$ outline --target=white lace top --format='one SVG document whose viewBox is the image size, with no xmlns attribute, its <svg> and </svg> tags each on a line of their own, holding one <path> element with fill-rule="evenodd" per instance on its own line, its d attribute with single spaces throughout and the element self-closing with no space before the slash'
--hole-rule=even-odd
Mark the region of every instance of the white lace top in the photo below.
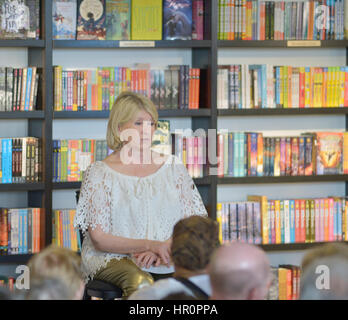
<svg viewBox="0 0 348 320">
<path fill-rule="evenodd" d="M 123 254 L 117 254 L 98 251 L 94 246 L 88 232 L 89 227 L 95 228 L 99 224 L 103 231 L 112 235 L 136 239 L 144 239 L 164 241 L 171 237 L 173 228 L 176 222 L 185 217 L 193 215 L 199 215 L 208 216 L 201 197 L 193 181 L 182 162 L 175 155 L 170 155 L 165 162 L 156 172 L 145 177 L 130 176 L 115 171 L 104 162 L 98 161 L 92 164 L 87 168 L 81 188 L 80 195 L 73 226 L 81 228 L 85 235 L 81 251 L 83 270 L 86 280 L 93 277 L 100 268 L 105 266 L 112 259 L 119 259 L 131 256 Z M 167 267 L 161 266 L 147 271 L 157 273 L 167 273 L 162 269 Z"/>
</svg>

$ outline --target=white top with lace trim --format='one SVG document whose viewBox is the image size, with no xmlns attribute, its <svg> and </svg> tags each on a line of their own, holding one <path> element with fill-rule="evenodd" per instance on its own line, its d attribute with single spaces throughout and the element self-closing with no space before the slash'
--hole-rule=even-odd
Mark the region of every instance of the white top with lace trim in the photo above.
<svg viewBox="0 0 348 320">
<path fill-rule="evenodd" d="M 98 251 L 94 246 L 88 232 L 89 227 L 95 228 L 99 224 L 103 231 L 113 235 L 136 239 L 144 239 L 164 241 L 171 237 L 174 225 L 181 219 L 193 215 L 208 216 L 198 190 L 183 164 L 177 156 L 170 155 L 165 162 L 156 172 L 145 177 L 130 176 L 117 172 L 102 161 L 98 161 L 90 165 L 87 169 L 82 183 L 79 201 L 77 207 L 73 226 L 81 228 L 85 235 L 81 251 L 83 272 L 86 278 L 92 278 L 99 269 L 105 266 L 112 259 L 131 258 L 126 254 L 117 254 Z M 173 268 L 169 268 L 165 266 L 159 266 L 144 270 L 155 273 L 168 273 L 173 272 Z"/>
</svg>

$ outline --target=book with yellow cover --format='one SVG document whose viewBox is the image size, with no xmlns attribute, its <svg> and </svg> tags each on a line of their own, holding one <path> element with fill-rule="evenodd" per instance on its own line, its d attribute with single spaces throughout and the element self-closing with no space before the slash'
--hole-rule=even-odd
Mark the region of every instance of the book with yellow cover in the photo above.
<svg viewBox="0 0 348 320">
<path fill-rule="evenodd" d="M 131 40 L 162 40 L 162 0 L 132 0 L 131 5 Z"/>
</svg>

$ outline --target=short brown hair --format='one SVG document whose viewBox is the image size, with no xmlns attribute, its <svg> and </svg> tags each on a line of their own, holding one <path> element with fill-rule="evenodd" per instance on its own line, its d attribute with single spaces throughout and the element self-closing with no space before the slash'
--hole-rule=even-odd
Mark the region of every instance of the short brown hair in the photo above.
<svg viewBox="0 0 348 320">
<path fill-rule="evenodd" d="M 30 281 L 41 281 L 45 279 L 58 279 L 62 281 L 69 290 L 71 298 L 72 300 L 79 289 L 83 280 L 83 276 L 81 270 L 81 258 L 78 254 L 71 250 L 66 248 L 62 248 L 55 245 L 50 245 L 42 251 L 34 255 L 29 261 L 28 266 L 30 270 Z"/>
<path fill-rule="evenodd" d="M 218 223 L 209 218 L 198 216 L 192 216 L 181 220 L 174 226 L 171 249 L 172 259 L 175 265 L 193 271 L 204 270 L 207 266 L 213 252 L 219 245 L 219 230 Z"/>
<path fill-rule="evenodd" d="M 134 118 L 137 112 L 141 110 L 148 112 L 151 116 L 156 125 L 158 121 L 158 114 L 157 110 L 155 106 L 150 99 L 145 96 L 130 91 L 126 91 L 121 93 L 115 101 L 111 110 L 108 123 L 107 130 L 107 134 L 106 138 L 108 147 L 114 151 L 118 150 L 122 148 L 123 144 L 120 138 L 119 126 L 121 126 Z"/>
<path fill-rule="evenodd" d="M 343 258 L 348 260 L 348 245 L 343 243 L 325 243 L 327 244 L 322 244 L 315 247 L 308 251 L 303 258 L 302 263 L 302 269 L 304 269 L 317 259 L 329 257 L 334 256 L 339 256 Z"/>
</svg>

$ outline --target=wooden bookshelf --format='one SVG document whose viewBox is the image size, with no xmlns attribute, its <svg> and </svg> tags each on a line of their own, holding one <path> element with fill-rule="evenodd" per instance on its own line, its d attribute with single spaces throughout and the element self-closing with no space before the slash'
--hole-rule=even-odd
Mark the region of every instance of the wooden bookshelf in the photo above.
<svg viewBox="0 0 348 320">
<path fill-rule="evenodd" d="M 91 119 L 95 118 L 104 119 L 109 119 L 109 111 L 76 111 L 78 112 L 70 111 L 54 111 L 54 119 Z M 170 109 L 164 109 L 158 110 L 159 118 L 176 117 L 180 118 L 185 117 L 210 117 L 211 113 L 211 110 L 207 108 L 203 108 L 199 109 L 190 110 Z"/>
<path fill-rule="evenodd" d="M 211 48 L 211 40 L 179 40 L 173 41 L 169 40 L 151 41 L 123 41 L 101 40 L 53 40 L 53 48 L 58 49 L 80 48 L 83 49 L 109 49 L 140 49 L 142 50 L 150 48 L 157 48 L 180 49 L 205 48 Z"/>
<path fill-rule="evenodd" d="M 45 116 L 44 111 L 13 111 L 9 112 L 0 112 L 0 119 L 44 119 Z"/>
<path fill-rule="evenodd" d="M 33 255 L 34 254 L 18 254 L 14 255 L 0 255 L 0 263 L 13 264 L 27 264 L 29 260 Z"/>
<path fill-rule="evenodd" d="M 261 109 L 217 109 L 218 116 L 291 116 L 312 115 L 328 115 L 332 114 L 337 115 L 348 115 L 348 107 L 342 107 L 338 108 L 336 107 L 330 108 L 325 107 L 321 108 L 277 108 L 273 109 L 269 108 Z"/>
<path fill-rule="evenodd" d="M 253 50 L 261 48 L 292 50 L 287 41 L 226 41 L 217 39 L 218 27 L 218 0 L 205 0 L 206 6 L 205 18 L 207 21 L 205 33 L 206 40 L 196 41 L 154 41 L 150 43 L 139 43 L 128 41 L 128 45 L 119 41 L 104 41 L 52 40 L 52 1 L 42 1 L 41 16 L 41 40 L 0 40 L 0 49 L 15 47 L 28 49 L 28 60 L 26 64 L 43 68 L 42 81 L 42 110 L 29 112 L 0 112 L 0 120 L 7 120 L 26 119 L 28 123 L 28 136 L 36 136 L 43 139 L 44 154 L 43 169 L 43 181 L 39 183 L 11 184 L 0 184 L 0 192 L 28 192 L 28 206 L 34 205 L 45 208 L 46 216 L 46 245 L 50 244 L 52 239 L 52 191 L 59 190 L 80 189 L 81 182 L 52 183 L 53 171 L 53 122 L 62 119 L 106 119 L 110 116 L 108 111 L 65 112 L 53 112 L 54 97 L 53 76 L 53 60 L 54 50 L 63 50 L 69 56 L 69 49 L 96 50 L 100 49 L 121 50 L 143 50 L 151 58 L 149 49 L 182 49 L 191 51 L 191 66 L 208 70 L 207 83 L 201 90 L 205 90 L 207 94 L 207 102 L 204 108 L 196 110 L 159 110 L 159 117 L 164 118 L 191 118 L 192 130 L 200 128 L 217 130 L 218 117 L 235 116 L 283 116 L 320 115 L 325 116 L 331 114 L 342 115 L 346 120 L 346 127 L 348 131 L 348 108 L 269 109 L 227 110 L 217 109 L 217 84 L 218 50 L 222 48 L 243 48 Z M 210 176 L 194 180 L 200 190 L 204 203 L 209 205 L 211 218 L 216 219 L 217 191 L 218 185 L 239 184 L 329 182 L 342 182 L 346 184 L 346 195 L 348 195 L 348 175 L 328 175 L 324 176 L 270 177 L 242 177 L 244 178 Z M 320 46 L 308 47 L 305 43 L 299 48 L 314 48 L 318 51 L 322 48 L 348 48 L 348 41 L 327 40 L 320 42 Z M 308 248 L 318 244 L 283 244 L 281 245 L 263 245 L 264 249 L 268 251 L 277 250 L 299 250 L 303 248 Z M 21 263 L 23 259 L 28 259 L 31 255 L 0 256 L 0 263 Z M 0 131 L 2 137 L 7 134 Z"/>
<path fill-rule="evenodd" d="M 217 180 L 218 184 L 252 184 L 273 183 L 288 183 L 323 182 L 328 182 L 341 181 L 343 182 L 348 181 L 348 175 L 313 175 L 311 176 L 274 176 L 252 177 L 222 177 Z"/>
<path fill-rule="evenodd" d="M 277 251 L 290 251 L 303 250 L 307 250 L 311 248 L 319 246 L 326 243 L 334 243 L 332 242 L 314 242 L 310 243 L 297 243 L 277 244 L 263 244 L 259 245 L 262 249 L 268 252 Z M 348 242 L 343 241 L 339 242 L 336 243 L 343 243 L 348 244 Z"/>
</svg>

